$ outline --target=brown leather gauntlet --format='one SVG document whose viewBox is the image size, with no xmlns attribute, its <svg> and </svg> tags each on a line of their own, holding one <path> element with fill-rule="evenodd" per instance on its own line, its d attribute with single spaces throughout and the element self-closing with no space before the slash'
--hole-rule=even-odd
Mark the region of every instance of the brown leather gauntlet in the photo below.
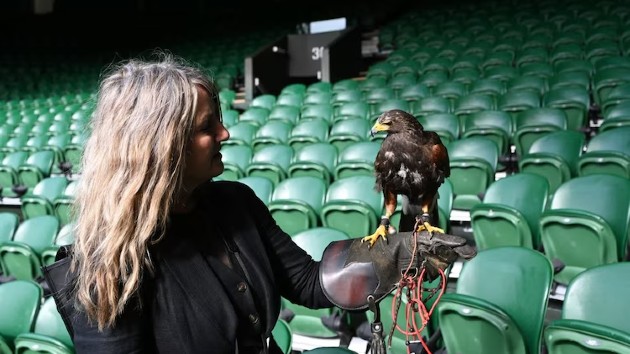
<svg viewBox="0 0 630 354">
<path fill-rule="evenodd" d="M 431 237 L 428 232 L 424 231 L 418 234 L 414 244 L 413 232 L 405 232 L 389 235 L 386 240 L 380 239 L 371 247 L 357 239 L 331 242 L 324 251 L 320 267 L 320 280 L 325 294 L 331 302 L 342 309 L 351 310 L 362 310 L 368 307 L 368 296 L 372 295 L 377 302 L 393 291 L 397 286 L 403 274 L 407 269 L 418 274 L 423 266 L 426 270 L 425 274 L 430 281 L 439 275 L 438 269 L 444 270 L 460 257 L 467 259 L 473 258 L 476 253 L 474 248 L 466 244 L 466 239 L 453 235 L 436 233 Z"/>
</svg>

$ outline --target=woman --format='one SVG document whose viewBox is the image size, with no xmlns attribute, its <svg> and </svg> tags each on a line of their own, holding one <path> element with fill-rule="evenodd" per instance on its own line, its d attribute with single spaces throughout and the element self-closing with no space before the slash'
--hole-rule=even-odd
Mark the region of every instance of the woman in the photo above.
<svg viewBox="0 0 630 354">
<path fill-rule="evenodd" d="M 230 136 L 222 123 L 217 91 L 210 80 L 200 70 L 165 54 L 158 62 L 130 61 L 113 69 L 101 82 L 90 136 L 86 144 L 82 165 L 82 176 L 76 199 L 76 231 L 71 270 L 77 275 L 73 294 L 75 305 L 71 317 L 74 343 L 78 353 L 236 353 L 280 352 L 269 335 L 279 315 L 281 296 L 308 307 L 319 308 L 332 306 L 323 294 L 318 277 L 319 264 L 298 247 L 275 223 L 265 206 L 247 186 L 234 182 L 212 182 L 224 169 L 219 148 Z"/>
</svg>

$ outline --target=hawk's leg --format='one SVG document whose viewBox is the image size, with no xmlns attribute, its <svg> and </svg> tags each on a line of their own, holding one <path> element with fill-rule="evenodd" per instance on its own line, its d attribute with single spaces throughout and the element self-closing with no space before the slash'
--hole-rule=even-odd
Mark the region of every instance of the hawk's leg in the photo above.
<svg viewBox="0 0 630 354">
<path fill-rule="evenodd" d="M 362 242 L 368 241 L 370 247 L 374 245 L 374 243 L 379 239 L 377 238 L 381 237 L 386 240 L 389 233 L 390 227 L 390 222 L 388 217 L 384 215 L 381 219 L 381 222 L 379 226 L 373 234 L 363 237 Z"/>
<path fill-rule="evenodd" d="M 432 236 L 434 232 L 438 232 L 443 234 L 446 232 L 445 231 L 438 227 L 432 226 L 429 222 L 429 214 L 427 209 L 426 211 L 424 207 L 423 208 L 424 213 L 418 218 L 417 216 L 417 221 L 421 221 L 423 223 L 418 226 L 418 227 L 416 231 L 420 232 L 423 230 L 427 230 L 431 236 Z"/>
<path fill-rule="evenodd" d="M 396 206 L 396 195 L 388 191 L 384 191 L 385 203 L 385 215 L 381 219 L 381 223 L 373 234 L 366 236 L 362 238 L 362 242 L 369 241 L 369 247 L 373 246 L 376 241 L 381 237 L 386 240 L 388 234 L 392 234 L 396 232 L 396 229 L 390 225 L 390 216 L 394 213 Z"/>
</svg>

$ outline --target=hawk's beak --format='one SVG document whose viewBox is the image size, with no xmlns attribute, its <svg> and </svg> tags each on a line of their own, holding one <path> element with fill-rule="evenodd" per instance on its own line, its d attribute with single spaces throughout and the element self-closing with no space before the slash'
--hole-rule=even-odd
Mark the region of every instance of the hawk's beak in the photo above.
<svg viewBox="0 0 630 354">
<path fill-rule="evenodd" d="M 378 122 L 374 124 L 375 125 L 371 128 L 370 133 L 371 137 L 374 137 L 375 134 L 381 131 L 386 131 L 390 128 L 388 127 L 390 126 L 382 124 Z"/>
</svg>

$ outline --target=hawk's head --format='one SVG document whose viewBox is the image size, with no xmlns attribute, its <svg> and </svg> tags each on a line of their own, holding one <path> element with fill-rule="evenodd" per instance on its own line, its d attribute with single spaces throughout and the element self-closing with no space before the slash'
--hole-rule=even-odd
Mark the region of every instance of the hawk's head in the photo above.
<svg viewBox="0 0 630 354">
<path fill-rule="evenodd" d="M 387 111 L 381 114 L 374 125 L 371 129 L 372 136 L 377 133 L 382 131 L 386 131 L 390 134 L 406 131 L 423 130 L 422 126 L 414 116 L 402 110 L 395 109 Z"/>
</svg>

